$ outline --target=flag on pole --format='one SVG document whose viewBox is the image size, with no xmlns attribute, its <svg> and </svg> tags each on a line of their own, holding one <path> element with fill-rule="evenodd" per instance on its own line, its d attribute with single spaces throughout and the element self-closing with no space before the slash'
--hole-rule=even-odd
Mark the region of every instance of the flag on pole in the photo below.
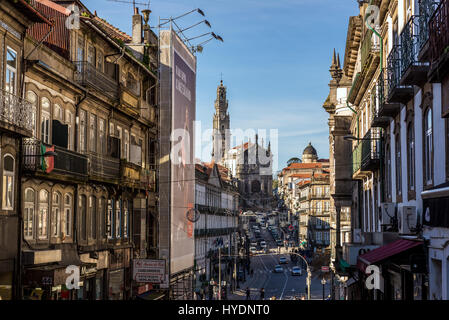
<svg viewBox="0 0 449 320">
<path fill-rule="evenodd" d="M 41 163 L 42 169 L 44 172 L 49 173 L 54 169 L 54 156 L 49 156 L 45 157 L 44 155 L 46 152 L 53 151 L 54 153 L 55 148 L 54 146 L 48 147 L 50 146 L 46 146 L 43 144 L 41 144 Z"/>
</svg>

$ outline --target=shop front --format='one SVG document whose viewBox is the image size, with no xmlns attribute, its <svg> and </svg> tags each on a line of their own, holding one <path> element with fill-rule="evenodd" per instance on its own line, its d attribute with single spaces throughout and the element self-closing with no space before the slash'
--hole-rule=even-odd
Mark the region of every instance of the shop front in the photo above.
<svg viewBox="0 0 449 320">
<path fill-rule="evenodd" d="M 370 282 L 374 286 L 372 289 L 365 285 L 361 293 L 361 298 L 365 300 L 421 300 L 426 298 L 425 277 L 426 277 L 425 252 L 424 241 L 417 239 L 412 240 L 406 239 L 400 239 L 391 243 L 358 256 L 357 267 L 360 272 L 360 283 Z M 366 272 L 367 266 L 374 265 L 379 269 L 379 274 L 374 271 Z M 375 286 L 378 282 L 378 287 Z"/>
<path fill-rule="evenodd" d="M 130 248 L 123 248 L 119 249 L 110 250 L 113 252 L 109 256 L 108 283 L 107 290 L 108 288 L 108 300 L 125 300 L 130 298 L 131 294 L 131 282 L 132 277 L 130 265 Z"/>
</svg>

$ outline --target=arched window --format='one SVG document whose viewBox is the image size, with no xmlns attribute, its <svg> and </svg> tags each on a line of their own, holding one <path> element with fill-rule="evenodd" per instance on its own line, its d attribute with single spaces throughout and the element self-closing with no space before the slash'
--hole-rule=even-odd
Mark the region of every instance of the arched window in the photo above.
<svg viewBox="0 0 449 320">
<path fill-rule="evenodd" d="M 129 216 L 129 202 L 128 200 L 124 200 L 123 203 L 123 236 L 124 238 L 128 238 L 128 234 L 129 220 L 128 222 Z"/>
<path fill-rule="evenodd" d="M 62 223 L 62 229 L 63 237 L 66 236 L 71 236 L 72 224 L 72 195 L 68 193 L 66 193 L 64 199 L 64 215 Z"/>
<path fill-rule="evenodd" d="M 38 226 L 38 238 L 41 239 L 46 239 L 48 236 L 47 229 L 48 223 L 48 219 L 49 197 L 49 192 L 44 189 L 42 189 L 39 193 L 39 205 L 38 222 L 37 220 Z"/>
<path fill-rule="evenodd" d="M 3 175 L 2 184 L 3 182 L 2 189 L 3 187 L 2 194 L 2 208 L 5 210 L 13 210 L 14 202 L 14 185 L 15 167 L 14 158 L 10 154 L 6 154 L 3 159 Z"/>
<path fill-rule="evenodd" d="M 50 100 L 45 97 L 44 96 L 41 100 L 41 138 L 42 142 L 46 143 L 50 143 L 50 120 L 51 116 L 50 109 Z"/>
<path fill-rule="evenodd" d="M 121 218 L 122 220 L 121 213 L 121 201 L 117 200 L 116 199 L 115 206 L 115 212 L 116 210 L 115 217 L 115 234 L 116 238 L 121 238 L 122 231 L 121 227 Z"/>
<path fill-rule="evenodd" d="M 52 237 L 59 237 L 61 233 L 61 194 L 58 192 L 53 192 L 52 203 L 51 227 L 51 231 Z"/>
<path fill-rule="evenodd" d="M 32 91 L 27 91 L 26 99 L 32 104 L 31 120 L 32 129 L 33 137 L 36 137 L 36 119 L 37 107 L 38 99 L 36 94 Z"/>
<path fill-rule="evenodd" d="M 423 132 L 424 140 L 424 185 L 431 185 L 433 181 L 433 140 L 432 113 L 432 109 L 428 108 L 425 112 L 424 117 L 424 134 Z"/>
<path fill-rule="evenodd" d="M 32 188 L 28 188 L 25 190 L 24 209 L 24 237 L 27 239 L 31 239 L 33 238 L 34 224 L 33 226 L 34 221 L 35 205 L 35 192 Z"/>
<path fill-rule="evenodd" d="M 95 196 L 91 196 L 89 199 L 89 208 L 90 222 L 90 226 L 89 230 L 90 230 L 89 234 L 92 239 L 96 239 L 97 223 L 97 209 L 96 198 Z"/>
</svg>

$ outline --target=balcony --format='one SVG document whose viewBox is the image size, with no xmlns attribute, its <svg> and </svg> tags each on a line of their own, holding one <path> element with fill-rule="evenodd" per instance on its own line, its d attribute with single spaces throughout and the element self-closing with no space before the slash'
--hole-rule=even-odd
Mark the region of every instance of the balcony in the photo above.
<svg viewBox="0 0 449 320">
<path fill-rule="evenodd" d="M 390 118 L 384 114 L 381 113 L 382 107 L 385 105 L 384 100 L 380 93 L 385 84 L 383 77 L 381 73 L 377 82 L 376 86 L 372 89 L 370 99 L 371 118 L 372 120 L 371 127 L 377 127 L 386 128 L 390 123 Z"/>
<path fill-rule="evenodd" d="M 377 97 L 379 106 L 375 115 L 375 117 L 380 118 L 385 118 L 389 120 L 382 119 L 383 122 L 388 120 L 387 127 L 390 121 L 389 117 L 395 117 L 400 111 L 401 107 L 400 103 L 392 103 L 388 102 L 387 98 L 388 92 L 388 82 L 386 77 L 387 75 L 387 70 L 383 69 L 379 76 L 377 83 Z M 380 121 L 380 119 L 375 119 L 378 120 Z"/>
<path fill-rule="evenodd" d="M 449 72 L 449 54 L 447 48 L 449 45 L 449 0 L 442 0 L 429 21 L 429 46 L 431 66 L 429 74 L 429 80 L 432 82 L 441 82 Z"/>
<path fill-rule="evenodd" d="M 379 62 L 380 45 L 379 38 L 374 34 L 372 30 L 368 30 L 366 33 L 362 43 L 361 50 L 361 61 L 362 71 L 366 69 L 370 69 L 372 68 L 376 69 Z"/>
<path fill-rule="evenodd" d="M 60 175 L 61 180 L 68 180 L 73 181 L 73 179 L 83 181 L 87 180 L 88 171 L 87 169 L 88 165 L 86 156 L 70 150 L 57 146 L 55 146 L 55 150 L 56 156 L 54 156 L 54 168 L 50 173 L 53 175 Z M 46 174 L 42 167 L 42 158 L 41 145 L 51 147 L 46 144 L 42 144 L 39 140 L 32 138 L 26 138 L 22 140 L 23 152 L 23 166 L 25 171 L 34 172 L 44 174 Z"/>
<path fill-rule="evenodd" d="M 112 99 L 116 99 L 118 95 L 118 83 L 113 79 L 106 74 L 99 70 L 93 65 L 86 61 L 75 61 L 74 63 L 76 67 L 75 76 L 75 81 L 84 86 L 89 87 L 108 96 L 108 97 Z"/>
<path fill-rule="evenodd" d="M 406 103 L 413 97 L 414 93 L 414 89 L 412 85 L 401 85 L 400 81 L 402 77 L 401 60 L 401 54 L 402 50 L 400 45 L 394 45 L 387 59 L 387 82 L 388 92 L 387 99 L 389 103 Z"/>
<path fill-rule="evenodd" d="M 378 169 L 380 165 L 380 156 L 381 146 L 380 133 L 380 129 L 376 128 L 371 128 L 367 133 L 364 138 L 360 141 L 356 147 L 353 152 L 353 179 L 362 179 L 368 175 L 372 172 Z"/>
<path fill-rule="evenodd" d="M 34 129 L 34 125 L 32 115 L 34 111 L 31 103 L 26 100 L 19 97 L 7 91 L 0 89 L 0 127 L 4 130 L 11 132 L 16 133 L 26 137 L 31 137 Z"/>
<path fill-rule="evenodd" d="M 412 16 L 404 27 L 400 36 L 401 42 L 401 54 L 400 52 L 401 60 L 400 60 L 401 76 L 400 85 L 413 85 L 422 86 L 427 80 L 427 75 L 429 68 L 429 62 L 419 62 L 418 55 L 420 51 L 420 32 L 418 16 Z"/>
<path fill-rule="evenodd" d="M 91 152 L 92 153 L 88 153 L 89 165 L 89 177 L 94 180 L 101 181 L 99 182 L 119 183 L 120 171 L 120 159 Z"/>
<path fill-rule="evenodd" d="M 143 172 L 142 167 L 136 164 L 126 160 L 122 159 L 120 162 L 120 171 L 121 183 L 123 186 L 134 187 L 143 186 L 145 181 Z"/>
<path fill-rule="evenodd" d="M 429 24 L 430 20 L 439 4 L 439 1 L 431 0 L 419 0 L 419 14 L 418 18 L 419 24 L 419 33 L 418 37 L 419 45 L 419 53 L 418 57 L 419 61 L 424 62 L 428 62 L 430 58 L 429 55 L 429 34 L 430 36 Z"/>
</svg>

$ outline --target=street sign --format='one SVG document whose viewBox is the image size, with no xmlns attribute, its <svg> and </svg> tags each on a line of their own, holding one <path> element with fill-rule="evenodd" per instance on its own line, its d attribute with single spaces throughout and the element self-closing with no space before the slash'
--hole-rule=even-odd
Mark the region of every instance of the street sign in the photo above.
<svg viewBox="0 0 449 320">
<path fill-rule="evenodd" d="M 322 266 L 321 269 L 322 272 L 329 272 L 329 266 Z"/>
<path fill-rule="evenodd" d="M 133 259 L 133 279 L 137 282 L 143 282 L 159 284 L 164 282 L 165 274 L 165 260 L 145 259 Z"/>
<path fill-rule="evenodd" d="M 294 228 L 293 225 L 289 225 L 289 228 L 288 226 L 289 231 L 293 231 Z"/>
</svg>

